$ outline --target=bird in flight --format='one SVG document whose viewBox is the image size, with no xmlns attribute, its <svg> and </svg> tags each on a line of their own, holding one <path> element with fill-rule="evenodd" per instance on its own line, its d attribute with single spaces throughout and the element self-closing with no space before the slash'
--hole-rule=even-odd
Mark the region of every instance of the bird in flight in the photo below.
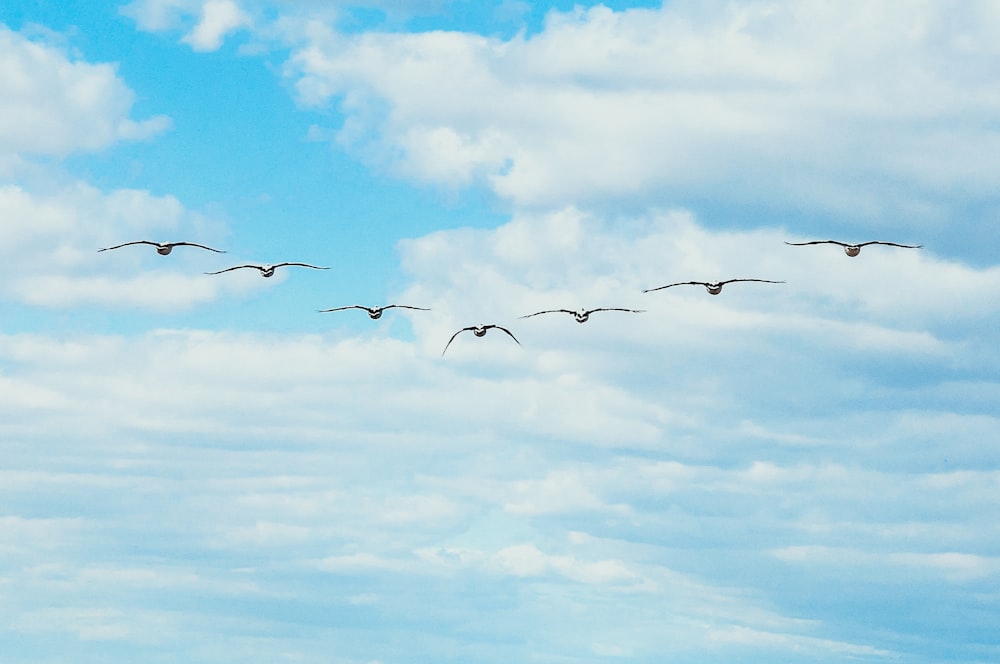
<svg viewBox="0 0 1000 664">
<path fill-rule="evenodd" d="M 442 357 L 443 357 L 449 346 L 459 334 L 465 331 L 472 331 L 475 336 L 480 337 L 485 336 L 488 330 L 495 328 L 503 331 L 515 341 L 519 345 L 521 344 L 512 333 L 507 329 L 501 326 L 493 324 L 488 324 L 486 325 L 478 325 L 465 327 L 455 333 L 450 339 L 442 352 Z"/>
<path fill-rule="evenodd" d="M 300 266 L 313 269 L 324 270 L 331 269 L 327 267 L 321 267 L 303 263 L 295 262 L 286 262 L 273 265 L 267 264 L 262 265 L 248 264 L 236 266 L 213 272 L 207 272 L 204 274 L 215 275 L 235 270 L 246 268 L 251 268 L 259 270 L 262 277 L 268 278 L 273 276 L 277 268 L 288 266 Z"/>
<path fill-rule="evenodd" d="M 195 243 L 180 241 L 182 242 L 173 242 L 163 243 L 144 240 L 128 242 L 110 247 L 99 249 L 98 252 L 112 250 L 127 246 L 141 244 L 154 246 L 158 254 L 163 255 L 169 255 L 174 247 L 179 246 L 191 246 L 200 248 L 217 253 L 226 253 L 225 251 L 219 250 L 203 245 Z"/>
<path fill-rule="evenodd" d="M 350 309 L 360 309 L 366 311 L 371 319 L 375 320 L 380 318 L 385 310 L 392 308 L 402 308 L 426 311 L 430 309 L 405 305 L 390 304 L 382 306 L 367 307 L 360 305 L 352 305 L 323 310 L 318 311 L 322 313 L 340 311 Z"/>
<path fill-rule="evenodd" d="M 758 279 L 730 279 L 725 281 L 713 282 L 702 282 L 698 281 L 678 282 L 655 288 L 643 290 L 644 293 L 660 290 L 680 285 L 701 285 L 705 287 L 710 295 L 716 295 L 720 294 L 724 285 L 735 282 L 746 282 L 779 283 L 786 283 L 783 281 L 777 281 Z"/>
<path fill-rule="evenodd" d="M 543 314 L 554 313 L 564 313 L 572 315 L 578 323 L 583 323 L 587 322 L 593 313 L 601 311 L 618 311 L 636 313 L 641 313 L 645 310 L 635 310 L 623 308 L 608 308 L 582 309 L 574 311 L 566 309 L 557 309 L 540 311 L 529 315 L 522 316 L 519 318 L 527 318 Z"/>
<path fill-rule="evenodd" d="M 819 240 L 797 243 L 790 243 L 786 241 L 785 244 L 792 246 L 800 246 L 820 244 L 835 244 L 843 247 L 846 254 L 851 257 L 857 256 L 860 252 L 862 247 L 875 244 L 892 246 L 904 248 L 918 249 L 923 247 L 923 245 L 906 245 L 883 241 L 872 241 L 855 244 L 851 244 L 833 240 Z"/>
</svg>

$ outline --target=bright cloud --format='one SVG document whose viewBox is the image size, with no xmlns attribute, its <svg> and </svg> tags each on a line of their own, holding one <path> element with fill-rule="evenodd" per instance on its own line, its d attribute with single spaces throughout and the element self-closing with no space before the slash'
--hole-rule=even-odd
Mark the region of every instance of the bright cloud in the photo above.
<svg viewBox="0 0 1000 664">
<path fill-rule="evenodd" d="M 157 197 L 139 190 L 118 190 L 106 194 L 82 182 L 53 191 L 36 194 L 18 185 L 0 186 L 0 214 L 6 221 L 0 229 L 0 257 L 13 272 L 0 290 L 9 299 L 33 305 L 53 307 L 71 307 L 96 304 L 154 310 L 178 310 L 215 299 L 222 291 L 240 292 L 258 285 L 258 280 L 217 280 L 201 273 L 217 268 L 218 260 L 207 259 L 196 249 L 181 256 L 182 247 L 168 257 L 159 257 L 151 246 L 133 246 L 101 254 L 96 250 L 135 240 L 170 241 L 180 240 L 216 242 L 223 230 L 216 222 L 186 210 L 174 197 Z"/>
<path fill-rule="evenodd" d="M 668 3 L 663 9 L 614 12 L 604 7 L 550 14 L 542 33 L 506 40 L 453 32 L 343 35 L 314 24 L 303 35 L 286 68 L 305 104 L 337 103 L 346 117 L 339 140 L 405 177 L 449 186 L 482 179 L 501 196 L 523 205 L 559 205 L 619 197 L 706 196 L 723 186 L 729 199 L 797 205 L 804 201 L 838 213 L 880 219 L 890 212 L 926 218 L 948 191 L 960 189 L 975 197 L 989 197 L 996 186 L 998 136 L 990 120 L 999 111 L 993 76 L 1000 58 L 994 39 L 1000 20 L 993 2 L 907 5 L 885 2 L 867 3 L 864 8 L 816 1 L 803 3 L 713 3 L 711 12 L 699 2 Z"/>
<path fill-rule="evenodd" d="M 195 51 L 212 51 L 218 49 L 227 35 L 240 28 L 248 26 L 250 22 L 249 16 L 243 12 L 233 0 L 209 0 L 201 7 L 201 15 L 199 23 L 181 40 L 191 45 Z"/>
<path fill-rule="evenodd" d="M 65 155 L 72 152 L 101 150 L 119 140 L 143 139 L 160 133 L 170 126 L 170 119 L 162 115 L 138 122 L 129 117 L 135 95 L 117 75 L 114 65 L 75 61 L 59 48 L 30 40 L 0 25 L 0 58 L 4 64 L 0 68 L 0 157 L 8 159 L 13 155 Z"/>
</svg>

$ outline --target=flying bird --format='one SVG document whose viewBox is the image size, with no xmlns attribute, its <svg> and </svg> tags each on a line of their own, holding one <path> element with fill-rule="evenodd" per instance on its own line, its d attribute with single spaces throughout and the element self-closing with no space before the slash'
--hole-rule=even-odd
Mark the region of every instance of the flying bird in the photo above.
<svg viewBox="0 0 1000 664">
<path fill-rule="evenodd" d="M 367 307 L 360 305 L 352 305 L 323 310 L 318 311 L 322 313 L 340 311 L 350 309 L 360 309 L 366 311 L 371 319 L 375 320 L 380 318 L 385 310 L 392 308 L 402 308 L 426 311 L 430 309 L 405 305 L 390 304 L 382 306 Z"/>
<path fill-rule="evenodd" d="M 643 290 L 644 293 L 660 290 L 680 285 L 701 285 L 705 287 L 710 295 L 716 295 L 720 294 L 724 285 L 735 282 L 746 282 L 779 283 L 786 283 L 783 281 L 777 281 L 758 279 L 730 279 L 725 281 L 713 282 L 702 282 L 698 281 L 678 282 L 655 288 Z"/>
<path fill-rule="evenodd" d="M 512 333 L 507 329 L 501 326 L 493 324 L 488 324 L 486 325 L 478 325 L 465 327 L 455 333 L 448 342 L 442 352 L 442 357 L 443 357 L 447 349 L 455 338 L 461 333 L 465 331 L 472 331 L 475 336 L 483 338 L 489 329 L 495 328 L 501 330 L 511 337 L 519 345 L 521 344 Z"/>
<path fill-rule="evenodd" d="M 855 244 L 851 244 L 833 240 L 819 240 L 797 243 L 790 243 L 786 241 L 785 244 L 792 246 L 800 246 L 820 244 L 835 244 L 844 248 L 846 254 L 851 257 L 857 256 L 860 252 L 862 247 L 876 244 L 892 246 L 904 248 L 918 249 L 923 247 L 923 245 L 907 245 L 884 241 L 872 241 Z"/>
<path fill-rule="evenodd" d="M 158 254 L 163 255 L 169 255 L 174 247 L 179 246 L 191 246 L 200 248 L 217 253 L 226 253 L 225 251 L 219 250 L 203 245 L 184 241 L 164 243 L 143 240 L 128 242 L 110 247 L 99 249 L 98 252 L 112 250 L 127 246 L 141 244 L 154 246 Z"/>
<path fill-rule="evenodd" d="M 552 313 L 564 313 L 572 315 L 578 323 L 583 323 L 587 322 L 593 313 L 601 311 L 618 311 L 636 313 L 641 313 L 645 310 L 635 310 L 623 308 L 596 308 L 594 309 L 581 309 L 574 311 L 566 309 L 557 309 L 540 311 L 529 315 L 522 316 L 519 318 L 527 318 L 543 314 Z"/>
<path fill-rule="evenodd" d="M 204 274 L 215 275 L 235 270 L 246 268 L 251 268 L 259 270 L 262 277 L 268 278 L 273 276 L 277 268 L 288 266 L 300 266 L 313 269 L 324 270 L 331 269 L 327 267 L 321 267 L 303 263 L 295 262 L 286 262 L 273 265 L 267 264 L 262 265 L 248 264 L 236 266 L 213 272 L 207 272 Z"/>
</svg>

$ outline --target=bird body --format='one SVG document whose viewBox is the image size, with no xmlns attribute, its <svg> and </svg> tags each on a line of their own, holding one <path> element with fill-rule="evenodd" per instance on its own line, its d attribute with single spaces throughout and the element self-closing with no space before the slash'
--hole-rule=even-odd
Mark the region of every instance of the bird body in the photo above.
<svg viewBox="0 0 1000 664">
<path fill-rule="evenodd" d="M 700 285 L 705 287 L 709 294 L 714 295 L 720 294 L 724 285 L 736 282 L 751 282 L 772 283 L 777 284 L 786 282 L 782 281 L 778 281 L 750 278 L 738 278 L 715 282 L 688 281 L 684 282 L 678 282 L 655 288 L 643 290 L 644 293 L 660 290 L 680 285 Z"/>
<path fill-rule="evenodd" d="M 99 249 L 98 252 L 108 251 L 131 245 L 139 245 L 141 244 L 154 246 L 158 254 L 163 255 L 169 255 L 174 247 L 179 246 L 191 246 L 200 248 L 217 253 L 226 253 L 225 251 L 219 250 L 200 244 L 185 241 L 162 243 L 145 240 L 128 242 L 105 248 Z"/>
<path fill-rule="evenodd" d="M 835 244 L 843 247 L 846 254 L 851 257 L 859 255 L 862 247 L 870 245 L 885 245 L 903 248 L 918 249 L 923 247 L 923 245 L 907 245 L 884 241 L 870 241 L 862 243 L 852 244 L 834 240 L 817 240 L 798 243 L 791 243 L 786 241 L 785 244 L 792 246 L 800 246 L 820 244 Z"/>
<path fill-rule="evenodd" d="M 235 266 L 214 272 L 207 272 L 204 274 L 214 275 L 245 268 L 251 268 L 259 270 L 262 277 L 269 278 L 273 276 L 277 268 L 289 266 L 299 266 L 321 270 L 328 270 L 328 267 L 323 267 L 297 262 L 285 262 L 273 265 L 269 264 L 260 265 L 250 264 Z"/>
<path fill-rule="evenodd" d="M 465 331 L 472 331 L 476 337 L 484 337 L 489 329 L 498 329 L 504 332 L 514 340 L 519 345 L 521 344 L 514 335 L 507 329 L 501 326 L 494 324 L 485 324 L 483 325 L 467 326 L 454 333 L 446 345 L 442 353 L 443 357 L 449 346 L 459 334 Z"/>
<path fill-rule="evenodd" d="M 333 312 L 351 309 L 360 309 L 366 311 L 371 319 L 375 320 L 380 318 L 385 310 L 392 308 L 403 308 L 415 310 L 429 311 L 430 309 L 406 305 L 388 304 L 390 305 L 367 307 L 360 305 L 351 305 L 333 308 L 319 311 L 322 313 Z"/>
<path fill-rule="evenodd" d="M 635 310 L 623 308 L 606 308 L 584 309 L 582 308 L 575 311 L 566 309 L 557 309 L 540 311 L 529 315 L 522 316 L 519 318 L 528 318 L 542 314 L 555 313 L 564 313 L 572 315 L 578 323 L 583 323 L 587 322 L 593 313 L 601 311 L 618 311 L 636 313 L 641 313 L 645 310 Z"/>
</svg>

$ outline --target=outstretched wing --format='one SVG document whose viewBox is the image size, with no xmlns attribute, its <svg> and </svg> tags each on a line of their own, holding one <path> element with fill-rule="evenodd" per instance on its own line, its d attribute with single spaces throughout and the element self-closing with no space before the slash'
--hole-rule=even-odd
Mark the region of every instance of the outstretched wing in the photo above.
<svg viewBox="0 0 1000 664">
<path fill-rule="evenodd" d="M 367 308 L 360 305 L 348 305 L 346 306 L 339 307 L 323 310 L 318 310 L 319 313 L 333 312 L 345 310 L 354 308 L 367 310 Z"/>
<path fill-rule="evenodd" d="M 275 268 L 287 266 L 300 266 L 310 268 L 312 269 L 327 270 L 331 268 L 327 267 L 322 267 L 304 263 L 296 262 L 283 262 L 272 266 Z"/>
<path fill-rule="evenodd" d="M 144 241 L 133 241 L 105 248 L 99 249 L 98 252 L 112 250 L 127 246 L 141 244 L 146 244 L 156 246 L 160 246 L 156 243 L 151 241 L 142 240 Z"/>
<path fill-rule="evenodd" d="M 808 245 L 823 244 L 827 243 L 836 244 L 845 247 L 850 246 L 849 244 L 842 242 L 834 240 L 817 240 L 815 241 L 811 241 L 796 243 L 792 243 L 785 241 L 785 244 L 792 246 L 803 246 Z"/>
<path fill-rule="evenodd" d="M 679 282 L 670 284 L 663 286 L 650 289 L 643 290 L 644 293 L 656 291 L 672 287 L 679 285 L 695 285 L 708 286 L 709 284 L 705 282 L 693 281 L 688 281 L 686 282 Z"/>
<path fill-rule="evenodd" d="M 404 305 L 390 304 L 383 307 L 383 309 L 398 308 L 404 308 L 408 309 L 417 310 L 429 311 L 429 308 L 415 307 L 416 306 Z"/>
<path fill-rule="evenodd" d="M 511 337 L 519 345 L 521 345 L 515 336 L 507 329 L 501 326 L 493 324 L 484 326 L 487 329 L 495 328 L 501 330 Z"/>
<path fill-rule="evenodd" d="M 168 243 L 169 246 L 189 246 L 196 247 L 211 251 L 217 253 L 226 253 L 225 251 L 212 248 L 201 244 L 183 241 L 179 242 Z"/>
<path fill-rule="evenodd" d="M 719 285 L 724 285 L 729 283 L 738 282 L 750 282 L 773 283 L 786 283 L 783 281 L 777 281 L 760 279 L 752 278 L 737 278 L 719 282 Z"/>
<path fill-rule="evenodd" d="M 612 307 L 610 308 L 599 308 L 593 309 L 586 311 L 587 314 L 591 314 L 595 312 L 602 311 L 618 311 L 636 313 L 642 313 L 646 310 L 635 310 L 624 308 L 616 308 Z"/>
<path fill-rule="evenodd" d="M 235 270 L 246 268 L 251 268 L 261 270 L 261 266 L 250 264 L 243 265 L 235 266 L 214 272 L 206 272 L 205 274 L 211 275 L 215 275 Z"/>
<path fill-rule="evenodd" d="M 455 338 L 461 333 L 465 331 L 469 331 L 475 329 L 475 327 L 466 327 L 461 329 L 452 335 L 442 352 L 442 357 L 443 357 L 447 349 Z"/>
<path fill-rule="evenodd" d="M 923 245 L 909 245 L 901 244 L 885 241 L 870 241 L 856 245 L 860 247 L 874 244 L 878 244 L 898 247 L 905 248 L 915 248 L 913 249 L 923 248 Z"/>
<path fill-rule="evenodd" d="M 527 318 L 543 314 L 552 313 L 565 313 L 573 315 L 575 312 L 569 310 L 563 309 L 556 309 L 552 310 L 547 310 L 541 311 L 531 314 L 519 317 L 520 318 Z"/>
</svg>

